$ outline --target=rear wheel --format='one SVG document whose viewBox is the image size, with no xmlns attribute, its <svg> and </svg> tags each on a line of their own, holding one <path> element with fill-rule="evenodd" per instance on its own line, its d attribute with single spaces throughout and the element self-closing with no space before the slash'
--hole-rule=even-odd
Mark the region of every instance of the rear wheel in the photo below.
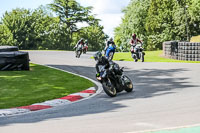
<svg viewBox="0 0 200 133">
<path fill-rule="evenodd" d="M 86 49 L 83 49 L 83 54 L 86 54 Z"/>
<path fill-rule="evenodd" d="M 103 89 L 107 95 L 111 97 L 115 97 L 117 94 L 116 88 L 113 86 L 110 80 L 108 80 L 107 83 L 105 82 L 102 83 L 103 87 Z"/>
<path fill-rule="evenodd" d="M 133 85 L 131 80 L 128 76 L 124 75 L 123 78 L 124 83 L 125 91 L 130 92 L 132 92 L 133 88 Z"/>
<path fill-rule="evenodd" d="M 140 58 L 143 63 L 144 61 L 144 53 L 142 52 L 140 52 Z"/>
</svg>

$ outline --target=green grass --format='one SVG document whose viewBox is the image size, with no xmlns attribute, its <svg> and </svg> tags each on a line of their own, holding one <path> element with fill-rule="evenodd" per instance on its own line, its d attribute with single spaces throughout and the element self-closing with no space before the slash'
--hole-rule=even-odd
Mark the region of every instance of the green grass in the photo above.
<svg viewBox="0 0 200 133">
<path fill-rule="evenodd" d="M 183 128 L 171 129 L 165 130 L 157 131 L 147 132 L 150 133 L 200 133 L 200 127 L 198 126 L 194 126 L 196 127 L 189 127 Z"/>
<path fill-rule="evenodd" d="M 166 58 L 161 55 L 163 55 L 163 51 L 159 50 L 161 51 L 145 51 L 145 62 L 173 62 L 188 63 L 200 63 L 200 61 L 187 61 L 177 60 Z M 122 53 L 115 53 L 113 60 L 122 61 L 133 61 L 132 56 L 131 58 L 131 53 L 129 52 L 124 52 Z"/>
<path fill-rule="evenodd" d="M 195 36 L 191 38 L 190 42 L 200 42 L 200 34 L 199 36 Z"/>
<path fill-rule="evenodd" d="M 62 97 L 88 88 L 94 86 L 94 84 L 90 81 L 80 77 L 61 71 L 39 65 L 31 64 L 31 67 L 30 65 L 31 70 L 29 71 L 1 71 L 0 74 L 0 109 L 7 108 L 29 105 L 30 105 L 34 103 L 42 102 L 44 101 Z"/>
</svg>

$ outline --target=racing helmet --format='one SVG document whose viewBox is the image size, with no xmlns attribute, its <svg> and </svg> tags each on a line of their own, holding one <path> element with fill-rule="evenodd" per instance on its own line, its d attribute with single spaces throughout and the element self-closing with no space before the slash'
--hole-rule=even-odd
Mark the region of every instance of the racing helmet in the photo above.
<svg viewBox="0 0 200 133">
<path fill-rule="evenodd" d="M 102 57 L 102 53 L 99 51 L 97 51 L 93 56 L 96 62 L 97 61 L 101 61 Z"/>
<path fill-rule="evenodd" d="M 133 38 L 136 38 L 136 34 L 134 32 L 132 35 Z"/>
</svg>

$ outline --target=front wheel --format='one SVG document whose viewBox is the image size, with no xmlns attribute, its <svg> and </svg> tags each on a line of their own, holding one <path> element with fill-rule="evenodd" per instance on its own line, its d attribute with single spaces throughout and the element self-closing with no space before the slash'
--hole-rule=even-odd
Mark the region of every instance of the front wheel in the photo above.
<svg viewBox="0 0 200 133">
<path fill-rule="evenodd" d="M 126 88 L 124 88 L 126 92 L 132 92 L 133 88 L 133 84 L 131 80 L 128 76 L 124 75 L 123 75 L 122 79 L 124 83 L 124 87 Z"/>
<path fill-rule="evenodd" d="M 137 57 L 135 53 L 132 53 L 132 57 L 135 63 L 136 62 L 138 61 L 137 58 Z"/>
<path fill-rule="evenodd" d="M 79 49 L 77 52 L 77 58 L 80 58 L 81 52 Z"/>
<path fill-rule="evenodd" d="M 110 52 L 109 55 L 109 60 L 112 60 L 113 58 L 114 53 L 112 52 Z"/>
<path fill-rule="evenodd" d="M 115 97 L 117 94 L 116 88 L 113 86 L 110 80 L 106 81 L 108 82 L 103 82 L 102 85 L 103 85 L 103 89 L 107 95 L 111 97 Z"/>
</svg>

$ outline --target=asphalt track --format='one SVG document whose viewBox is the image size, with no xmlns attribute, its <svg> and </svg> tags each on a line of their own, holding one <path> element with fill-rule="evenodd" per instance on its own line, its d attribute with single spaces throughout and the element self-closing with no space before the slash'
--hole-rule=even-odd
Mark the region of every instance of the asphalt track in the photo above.
<svg viewBox="0 0 200 133">
<path fill-rule="evenodd" d="M 0 118 L 0 133 L 37 133 L 53 133 L 57 132 L 64 133 L 115 133 L 140 132 L 180 127 L 186 127 L 200 124 L 200 64 L 180 63 L 148 63 L 119 61 L 117 63 L 121 66 L 125 67 L 125 72 L 132 80 L 134 84 L 134 92 L 130 93 L 123 92 L 118 94 L 117 97 L 113 98 L 108 97 L 103 91 L 97 95 L 89 99 L 59 107 L 29 113 L 20 115 Z M 95 61 L 91 59 L 92 53 L 88 53 L 79 59 L 74 58 L 74 52 L 58 51 L 29 51 L 29 55 L 32 62 L 47 65 L 65 70 L 82 75 L 95 80 Z"/>
</svg>

